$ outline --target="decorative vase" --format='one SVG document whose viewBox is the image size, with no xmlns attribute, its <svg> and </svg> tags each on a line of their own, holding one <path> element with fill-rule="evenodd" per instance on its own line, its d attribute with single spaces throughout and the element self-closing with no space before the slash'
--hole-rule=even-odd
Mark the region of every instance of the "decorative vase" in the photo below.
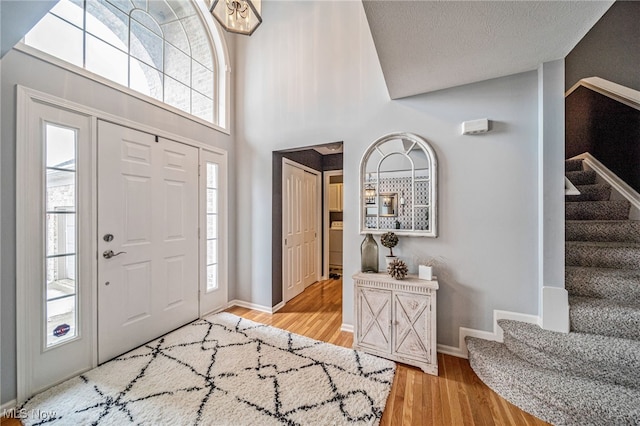
<svg viewBox="0 0 640 426">
<path fill-rule="evenodd" d="M 386 262 L 386 266 L 388 267 L 396 258 L 397 260 L 397 256 L 386 256 L 385 258 Z"/>
<path fill-rule="evenodd" d="M 361 271 L 364 273 L 375 273 L 379 272 L 378 255 L 378 246 L 372 234 L 368 233 L 363 241 L 361 245 Z"/>
</svg>

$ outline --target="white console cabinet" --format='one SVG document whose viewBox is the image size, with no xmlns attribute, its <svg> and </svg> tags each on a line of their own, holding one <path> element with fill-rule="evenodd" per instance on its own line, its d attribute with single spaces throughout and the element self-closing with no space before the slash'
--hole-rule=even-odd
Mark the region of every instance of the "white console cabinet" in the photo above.
<svg viewBox="0 0 640 426">
<path fill-rule="evenodd" d="M 359 350 L 421 368 L 426 373 L 438 375 L 436 340 L 436 292 L 439 284 L 435 278 L 431 281 L 421 280 L 414 276 L 408 276 L 402 280 L 397 280 L 384 273 L 358 273 L 353 276 L 354 282 L 355 319 L 354 324 L 354 349 Z"/>
</svg>

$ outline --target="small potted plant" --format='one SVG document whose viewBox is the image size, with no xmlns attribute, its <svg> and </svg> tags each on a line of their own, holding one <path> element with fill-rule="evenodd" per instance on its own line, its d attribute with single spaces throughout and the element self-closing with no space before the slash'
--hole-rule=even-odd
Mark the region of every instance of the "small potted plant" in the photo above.
<svg viewBox="0 0 640 426">
<path fill-rule="evenodd" d="M 398 243 L 398 238 L 396 234 L 392 232 L 386 232 L 381 237 L 381 244 L 386 247 L 390 249 L 390 255 L 386 255 L 386 262 L 387 266 L 393 262 L 397 258 L 393 254 L 393 249 Z"/>
</svg>

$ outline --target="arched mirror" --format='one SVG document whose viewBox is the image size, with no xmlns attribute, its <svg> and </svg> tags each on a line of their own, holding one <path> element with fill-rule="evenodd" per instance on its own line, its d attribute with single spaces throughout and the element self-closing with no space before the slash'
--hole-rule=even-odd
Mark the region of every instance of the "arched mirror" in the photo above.
<svg viewBox="0 0 640 426">
<path fill-rule="evenodd" d="M 360 215 L 361 219 L 360 232 L 365 233 L 381 234 L 388 231 L 392 231 L 399 235 L 407 235 L 437 237 L 437 161 L 433 150 L 426 140 L 415 134 L 400 132 L 386 135 L 376 140 L 363 155 L 360 168 Z"/>
</svg>

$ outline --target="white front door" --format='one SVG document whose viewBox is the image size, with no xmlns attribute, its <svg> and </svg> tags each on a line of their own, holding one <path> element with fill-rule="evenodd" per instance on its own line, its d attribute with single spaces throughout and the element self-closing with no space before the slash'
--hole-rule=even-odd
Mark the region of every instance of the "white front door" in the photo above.
<svg viewBox="0 0 640 426">
<path fill-rule="evenodd" d="M 200 153 L 200 230 L 201 239 L 200 270 L 200 316 L 226 308 L 228 300 L 227 263 L 227 220 L 226 216 L 227 206 L 226 196 L 227 180 L 227 158 L 226 153 L 217 153 L 202 149 Z"/>
<path fill-rule="evenodd" d="M 98 361 L 102 363 L 197 318 L 198 308 L 198 152 L 196 148 L 107 122 L 99 121 L 98 132 Z"/>
</svg>

